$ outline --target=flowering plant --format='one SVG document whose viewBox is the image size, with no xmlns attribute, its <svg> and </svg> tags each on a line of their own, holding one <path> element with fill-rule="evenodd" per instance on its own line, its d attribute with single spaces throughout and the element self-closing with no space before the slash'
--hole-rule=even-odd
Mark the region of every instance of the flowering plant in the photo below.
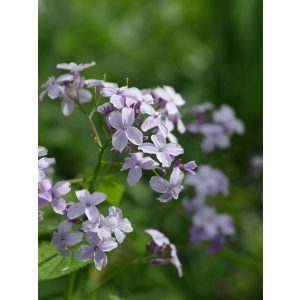
<svg viewBox="0 0 300 300">
<path fill-rule="evenodd" d="M 134 229 L 130 221 L 123 217 L 123 211 L 114 205 L 108 206 L 108 214 L 102 213 L 107 199 L 107 192 L 102 189 L 100 184 L 103 179 L 102 171 L 106 165 L 120 166 L 120 171 L 126 171 L 128 186 L 136 186 L 144 175 L 151 174 L 149 185 L 153 191 L 158 192 L 157 201 L 164 202 L 179 199 L 184 191 L 184 186 L 193 185 L 197 194 L 191 201 L 186 197 L 183 203 L 192 217 L 191 242 L 195 244 L 202 240 L 210 241 L 210 245 L 206 252 L 214 253 L 221 249 L 226 237 L 233 237 L 235 233 L 232 218 L 226 214 L 218 214 L 213 206 L 209 206 L 204 202 L 207 196 L 219 193 L 228 194 L 228 181 L 223 173 L 206 165 L 200 166 L 196 174 L 197 165 L 195 161 L 183 162 L 181 157 L 184 153 L 183 147 L 179 144 L 177 134 L 183 134 L 187 131 L 203 134 L 202 149 L 208 153 L 217 147 L 224 148 L 229 147 L 231 136 L 235 133 L 241 134 L 244 130 L 243 123 L 235 117 L 233 110 L 228 106 L 222 106 L 220 110 L 212 112 L 212 104 L 206 103 L 188 110 L 186 116 L 190 113 L 196 114 L 196 119 L 184 124 L 181 108 L 187 102 L 172 87 L 166 86 L 141 90 L 135 87 L 124 86 L 120 87 L 115 83 L 97 79 L 85 79 L 80 73 L 86 69 L 95 66 L 93 62 L 86 64 L 58 64 L 57 68 L 69 72 L 58 77 L 51 76 L 43 86 L 39 99 L 43 100 L 46 95 L 53 100 L 60 99 L 62 112 L 66 116 L 70 116 L 76 108 L 80 111 L 90 126 L 92 137 L 99 151 L 97 163 L 91 176 L 87 178 L 66 180 L 55 182 L 52 177 L 54 158 L 47 158 L 48 150 L 42 146 L 38 148 L 39 157 L 38 164 L 38 220 L 42 224 L 47 217 L 43 211 L 45 207 L 50 208 L 55 214 L 60 215 L 60 221 L 53 233 L 51 244 L 41 249 L 40 274 L 47 270 L 49 263 L 59 255 L 62 259 L 59 263 L 60 269 L 52 277 L 41 275 L 41 279 L 50 279 L 67 274 L 93 261 L 97 270 L 102 270 L 108 263 L 107 253 L 117 248 Z M 150 256 L 148 261 L 154 264 L 173 264 L 177 268 L 179 276 L 183 275 L 182 266 L 178 257 L 176 246 L 162 233 L 154 228 L 145 231 L 154 239 L 146 245 Z M 103 161 L 104 152 L 110 150 L 114 155 L 115 161 Z M 92 112 L 86 112 L 85 103 L 93 102 Z M 76 197 L 70 201 L 67 197 L 74 187 Z M 76 184 L 81 182 L 88 184 L 78 189 Z M 169 257 L 162 257 L 168 249 L 170 253 Z M 50 248 L 53 256 L 46 253 Z"/>
</svg>

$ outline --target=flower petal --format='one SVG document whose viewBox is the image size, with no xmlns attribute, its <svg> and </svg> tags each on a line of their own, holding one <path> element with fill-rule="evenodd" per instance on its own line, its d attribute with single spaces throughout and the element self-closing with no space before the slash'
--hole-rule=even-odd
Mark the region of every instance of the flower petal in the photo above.
<svg viewBox="0 0 300 300">
<path fill-rule="evenodd" d="M 84 246 L 80 247 L 76 255 L 76 259 L 82 261 L 86 261 L 94 257 L 94 252 L 92 247 L 90 246 Z"/>
<path fill-rule="evenodd" d="M 127 181 L 130 186 L 135 186 L 138 182 L 142 176 L 142 169 L 138 166 L 136 166 L 130 169 L 128 174 Z"/>
<path fill-rule="evenodd" d="M 76 203 L 74 204 L 68 208 L 67 213 L 68 218 L 72 220 L 84 214 L 85 210 L 85 205 L 82 203 Z"/>
<path fill-rule="evenodd" d="M 150 181 L 150 185 L 153 190 L 160 193 L 166 193 L 168 191 L 169 187 L 169 182 L 161 177 L 159 176 L 153 176 Z"/>
<path fill-rule="evenodd" d="M 123 129 L 122 116 L 120 112 L 114 111 L 115 112 L 111 112 L 108 117 L 108 121 L 111 126 L 116 129 Z"/>
<path fill-rule="evenodd" d="M 132 126 L 128 126 L 126 132 L 125 130 L 128 139 L 134 144 L 137 145 L 141 145 L 143 141 L 143 135 L 141 131 L 136 128 Z"/>
<path fill-rule="evenodd" d="M 124 130 L 118 129 L 113 135 L 112 140 L 112 144 L 114 148 L 115 149 L 120 152 L 122 152 L 125 148 L 127 146 L 128 140 L 127 136 Z"/>
</svg>

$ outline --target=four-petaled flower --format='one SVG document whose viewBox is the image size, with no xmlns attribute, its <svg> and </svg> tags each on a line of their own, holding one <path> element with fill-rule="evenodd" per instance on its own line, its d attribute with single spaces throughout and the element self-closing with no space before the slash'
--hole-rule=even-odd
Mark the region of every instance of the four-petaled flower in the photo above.
<svg viewBox="0 0 300 300">
<path fill-rule="evenodd" d="M 143 157 L 143 153 L 139 152 L 135 153 L 131 153 L 130 155 L 131 156 L 126 158 L 124 163 L 121 169 L 121 171 L 129 169 L 127 180 L 129 185 L 132 186 L 136 185 L 140 179 L 142 175 L 142 169 L 149 170 L 154 169 L 160 165 L 157 162 L 152 159 L 148 157 Z"/>
<path fill-rule="evenodd" d="M 182 180 L 183 180 L 184 176 L 183 172 L 177 167 L 175 167 L 172 172 L 170 177 L 170 181 L 168 181 L 163 178 L 159 176 L 153 176 L 150 181 L 150 185 L 153 190 L 163 194 L 157 199 L 162 202 L 166 202 L 172 199 L 172 198 L 177 199 L 179 195 L 183 188 L 181 184 Z"/>
<path fill-rule="evenodd" d="M 78 199 L 80 202 L 79 203 L 75 203 L 69 207 L 67 211 L 67 215 L 69 219 L 74 219 L 84 214 L 86 214 L 86 215 L 90 221 L 91 221 L 95 220 L 98 216 L 99 214 L 98 210 L 96 206 L 106 200 L 106 195 L 100 192 L 95 192 L 91 194 L 88 190 L 84 189 L 82 190 L 76 191 L 76 195 Z"/>
<path fill-rule="evenodd" d="M 86 232 L 86 238 L 88 242 L 91 245 L 87 246 L 84 246 L 80 247 L 78 251 L 76 256 L 78 260 L 82 261 L 86 261 L 90 259 L 94 259 L 95 266 L 98 270 L 102 270 L 107 264 L 107 257 L 106 252 L 109 252 L 116 248 L 118 245 L 113 238 L 105 239 L 100 239 L 96 233 L 92 232 L 88 232 L 87 234 Z"/>
<path fill-rule="evenodd" d="M 143 134 L 136 128 L 132 126 L 134 119 L 134 109 L 125 107 L 123 108 L 121 113 L 116 111 L 109 114 L 108 120 L 110 125 L 117 130 L 113 135 L 112 140 L 113 147 L 118 151 L 122 152 L 127 145 L 128 140 L 132 143 L 136 145 L 142 144 Z"/>
<path fill-rule="evenodd" d="M 61 222 L 58 228 L 58 231 L 53 233 L 52 244 L 56 247 L 59 254 L 64 257 L 68 257 L 70 254 L 70 249 L 67 247 L 80 243 L 83 237 L 83 233 L 78 231 L 76 232 L 68 232 L 72 225 L 71 221 L 66 220 L 66 221 Z"/>
<path fill-rule="evenodd" d="M 166 144 L 166 140 L 165 137 L 160 133 L 155 134 L 157 135 L 153 135 L 152 134 L 151 139 L 153 143 L 144 143 L 140 145 L 139 149 L 146 153 L 152 154 L 156 154 L 157 159 L 161 162 L 163 167 L 170 167 L 170 166 L 172 162 L 172 156 L 177 156 L 181 154 L 183 154 L 184 150 L 183 149 L 179 144 L 171 143 Z"/>
</svg>

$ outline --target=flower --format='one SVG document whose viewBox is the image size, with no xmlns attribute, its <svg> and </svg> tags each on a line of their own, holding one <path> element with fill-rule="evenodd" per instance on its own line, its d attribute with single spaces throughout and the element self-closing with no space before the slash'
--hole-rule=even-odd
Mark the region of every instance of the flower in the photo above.
<svg viewBox="0 0 300 300">
<path fill-rule="evenodd" d="M 185 104 L 185 100 L 183 100 L 180 94 L 176 93 L 174 89 L 172 87 L 168 86 L 164 86 L 163 88 L 159 87 L 154 90 L 154 92 L 155 96 L 165 101 L 166 103 L 166 107 L 168 114 L 174 114 L 178 113 L 178 107 L 179 107 Z"/>
<path fill-rule="evenodd" d="M 215 195 L 220 192 L 225 196 L 228 195 L 229 189 L 229 185 L 227 177 L 219 170 L 215 169 L 208 165 L 203 165 L 199 167 L 196 175 L 188 175 L 186 178 L 186 183 L 194 186 L 198 194 L 200 194 L 204 196 L 209 195 Z"/>
<path fill-rule="evenodd" d="M 110 125 L 117 130 L 113 135 L 112 140 L 113 147 L 118 151 L 122 152 L 125 148 L 127 146 L 128 140 L 132 143 L 136 145 L 142 144 L 143 134 L 136 128 L 132 126 L 134 119 L 134 110 L 131 108 L 124 107 L 121 112 L 114 111 L 109 115 L 108 120 Z"/>
<path fill-rule="evenodd" d="M 69 70 L 70 72 L 74 74 L 78 74 L 85 69 L 89 68 L 96 65 L 96 63 L 94 62 L 89 63 L 85 64 L 77 64 L 73 62 L 69 63 L 63 63 L 57 64 L 57 69 Z"/>
<path fill-rule="evenodd" d="M 103 193 L 99 192 L 95 192 L 91 194 L 90 193 L 87 189 L 83 189 L 83 190 L 76 191 L 76 196 L 80 202 L 74 204 L 69 207 L 67 211 L 67 215 L 69 219 L 74 219 L 80 216 L 85 213 L 89 220 L 92 221 L 97 218 L 99 214 L 98 210 L 96 206 L 97 205 L 101 203 L 106 200 L 106 195 Z"/>
<path fill-rule="evenodd" d="M 53 233 L 53 237 L 51 243 L 56 247 L 58 252 L 61 256 L 66 257 L 70 256 L 70 249 L 67 247 L 80 243 L 83 237 L 83 233 L 78 231 L 76 232 L 68 232 L 72 225 L 71 221 L 66 220 L 66 221 L 61 222 L 58 228 L 58 231 Z"/>
<path fill-rule="evenodd" d="M 187 163 L 184 164 L 179 160 L 174 163 L 174 167 L 178 167 L 181 169 L 179 170 L 185 171 L 192 175 L 195 175 L 196 174 L 193 170 L 197 168 L 197 163 L 196 165 L 195 161 L 191 161 Z"/>
<path fill-rule="evenodd" d="M 150 181 L 150 185 L 153 190 L 163 194 L 157 199 L 162 202 L 166 202 L 172 199 L 172 198 L 177 199 L 179 195 L 183 188 L 181 184 L 182 180 L 183 180 L 184 176 L 183 172 L 177 167 L 175 167 L 172 172 L 170 177 L 170 181 L 168 181 L 159 176 L 153 176 Z"/>
<path fill-rule="evenodd" d="M 42 87 L 44 90 L 40 93 L 39 98 L 39 99 L 41 102 L 46 94 L 47 94 L 49 98 L 53 99 L 52 100 L 57 98 L 59 96 L 60 92 L 60 87 L 57 80 L 56 80 L 54 76 L 52 76 L 48 78 L 47 83 L 46 81 L 43 85 L 42 83 Z"/>
<path fill-rule="evenodd" d="M 130 100 L 129 105 L 134 102 L 138 101 L 140 96 L 140 91 L 136 88 L 129 88 L 125 86 L 120 88 L 119 88 L 115 86 L 107 86 L 109 87 L 104 87 L 100 92 L 100 94 L 104 97 L 110 97 L 110 101 L 113 105 L 115 108 L 120 109 L 124 107 L 128 98 L 129 102 Z"/>
<path fill-rule="evenodd" d="M 129 233 L 133 231 L 133 229 L 130 222 L 127 218 L 122 219 L 122 210 L 116 207 L 113 206 L 109 208 L 109 214 L 108 219 L 110 223 L 111 225 L 112 223 L 111 229 L 115 236 L 118 242 L 118 243 L 122 243 L 126 237 L 125 233 Z"/>
<path fill-rule="evenodd" d="M 106 252 L 109 252 L 116 248 L 118 245 L 113 238 L 105 239 L 100 239 L 96 233 L 92 232 L 88 232 L 86 235 L 86 238 L 89 244 L 89 246 L 81 246 L 78 251 L 76 257 L 78 260 L 82 261 L 86 261 L 93 258 L 94 260 L 95 266 L 98 270 L 102 270 L 107 264 L 107 257 Z"/>
<path fill-rule="evenodd" d="M 169 246 L 171 258 L 162 258 L 158 257 L 154 258 L 151 258 L 151 263 L 155 264 L 159 264 L 163 265 L 172 264 L 176 267 L 180 278 L 181 276 L 182 278 L 182 266 L 177 255 L 177 250 L 175 245 L 171 243 L 170 242 L 170 241 L 164 234 L 159 231 L 155 229 L 147 229 L 144 231 L 152 237 L 152 241 L 150 241 L 147 245 L 147 249 L 150 254 L 155 254 L 161 257 L 166 250 Z"/>
<path fill-rule="evenodd" d="M 136 153 L 132 153 L 129 155 L 131 156 L 126 158 L 124 163 L 121 169 L 121 171 L 128 170 L 129 168 L 129 171 L 127 179 L 129 185 L 132 186 L 136 185 L 140 179 L 142 175 L 142 169 L 148 170 L 153 169 L 154 169 L 159 166 L 159 164 L 151 158 L 147 157 L 143 157 L 143 153 L 139 152 Z"/>
<path fill-rule="evenodd" d="M 170 166 L 172 162 L 172 156 L 177 156 L 181 154 L 183 154 L 184 150 L 183 149 L 179 144 L 171 143 L 166 144 L 166 140 L 165 137 L 160 133 L 155 134 L 157 135 L 153 135 L 152 134 L 151 139 L 153 143 L 144 143 L 139 146 L 139 150 L 141 150 L 145 153 L 154 154 L 156 154 L 157 159 L 161 162 L 163 167 L 170 167 Z"/>
<path fill-rule="evenodd" d="M 149 105 L 150 106 L 143 106 L 142 104 L 141 108 L 140 108 L 142 113 L 145 113 L 149 115 L 143 122 L 141 126 L 142 131 L 146 132 L 151 129 L 157 127 L 158 127 L 160 131 L 164 136 L 167 135 L 168 131 L 168 129 L 161 119 L 161 117 L 160 113 L 155 111 L 153 107 Z"/>
</svg>

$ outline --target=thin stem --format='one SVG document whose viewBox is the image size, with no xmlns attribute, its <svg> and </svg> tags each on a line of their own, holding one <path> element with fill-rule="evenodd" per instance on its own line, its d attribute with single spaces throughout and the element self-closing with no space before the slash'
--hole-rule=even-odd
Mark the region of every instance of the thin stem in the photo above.
<svg viewBox="0 0 300 300">
<path fill-rule="evenodd" d="M 106 141 L 106 142 L 102 148 L 100 148 L 100 150 L 97 163 L 93 173 L 92 181 L 91 179 L 89 188 L 92 193 L 95 189 L 96 181 L 97 183 L 98 174 L 101 168 L 102 164 L 102 158 L 105 150 L 110 143 L 110 141 Z"/>
<path fill-rule="evenodd" d="M 72 300 L 73 298 L 73 289 L 75 280 L 76 272 L 72 272 L 69 276 L 68 281 L 66 293 L 65 299 L 68 300 Z"/>
<path fill-rule="evenodd" d="M 158 176 L 160 176 L 155 169 L 152 169 L 153 173 Z"/>
<path fill-rule="evenodd" d="M 117 275 L 129 266 L 140 262 L 142 263 L 147 262 L 148 258 L 149 257 L 142 257 L 144 258 L 139 258 L 131 261 L 120 268 L 112 272 L 105 278 L 99 284 L 99 285 L 94 288 L 90 293 L 90 294 L 94 294 L 99 288 L 109 281 L 114 277 Z"/>
</svg>

